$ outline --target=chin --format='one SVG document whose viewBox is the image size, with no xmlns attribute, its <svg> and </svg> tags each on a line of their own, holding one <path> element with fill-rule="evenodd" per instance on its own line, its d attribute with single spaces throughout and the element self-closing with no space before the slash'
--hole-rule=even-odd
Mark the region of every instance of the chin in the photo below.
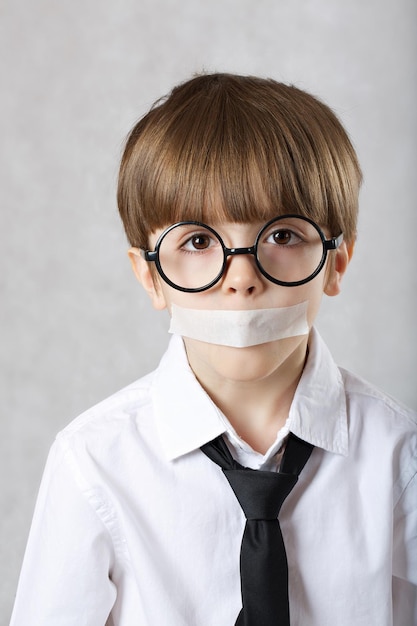
<svg viewBox="0 0 417 626">
<path fill-rule="evenodd" d="M 197 357 L 201 367 L 203 363 L 207 374 L 210 369 L 213 374 L 225 380 L 247 383 L 263 380 L 279 372 L 293 355 L 298 354 L 300 349 L 305 351 L 307 342 L 306 336 L 288 338 L 254 346 L 240 348 L 210 344 L 195 341 L 192 351 L 193 357 Z M 196 370 L 200 369 L 196 362 Z"/>
</svg>

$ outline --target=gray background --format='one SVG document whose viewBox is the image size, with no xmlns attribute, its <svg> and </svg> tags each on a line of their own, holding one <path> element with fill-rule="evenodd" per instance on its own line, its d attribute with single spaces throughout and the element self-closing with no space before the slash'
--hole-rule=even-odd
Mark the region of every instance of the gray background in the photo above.
<svg viewBox="0 0 417 626">
<path fill-rule="evenodd" d="M 197 70 L 218 70 L 258 74 L 293 83 L 322 97 L 339 115 L 353 138 L 365 173 L 358 243 L 341 297 L 325 300 L 318 325 L 339 363 L 357 372 L 416 409 L 416 186 L 416 45 L 417 5 L 414 0 L 217 0 L 205 3 L 189 0 L 84 0 L 4 0 L 0 2 L 0 151 L 1 236 L 0 248 L 1 410 L 0 465 L 1 489 L 0 624 L 7 624 L 43 464 L 55 433 L 80 412 L 153 368 L 167 342 L 167 315 L 154 313 L 129 270 L 124 235 L 116 212 L 115 183 L 123 137 L 154 100 Z"/>
</svg>

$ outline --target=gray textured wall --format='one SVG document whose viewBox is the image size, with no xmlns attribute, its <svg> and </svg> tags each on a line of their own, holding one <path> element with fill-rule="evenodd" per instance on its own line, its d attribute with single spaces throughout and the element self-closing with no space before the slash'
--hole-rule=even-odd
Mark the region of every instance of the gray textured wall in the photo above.
<svg viewBox="0 0 417 626">
<path fill-rule="evenodd" d="M 54 434 L 81 411 L 154 367 L 167 341 L 165 314 L 155 315 L 130 272 L 125 251 L 127 247 L 116 212 L 115 181 L 123 137 L 154 100 L 174 84 L 203 69 L 259 74 L 294 83 L 320 96 L 334 108 L 353 137 L 365 174 L 357 249 L 341 297 L 325 300 L 318 325 L 340 364 L 358 372 L 404 402 L 416 408 L 416 291 L 416 53 L 417 4 L 412 0 L 213 0 L 204 3 L 190 0 L 70 0 L 3 0 L 0 4 L 1 152 L 0 183 L 1 393 L 0 482 L 1 492 L 0 625 L 7 623 L 42 468 Z"/>
</svg>

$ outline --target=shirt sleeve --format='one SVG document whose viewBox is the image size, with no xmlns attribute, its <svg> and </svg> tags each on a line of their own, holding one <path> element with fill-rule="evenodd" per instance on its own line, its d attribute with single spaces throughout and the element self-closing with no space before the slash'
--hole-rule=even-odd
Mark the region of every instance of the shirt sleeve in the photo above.
<svg viewBox="0 0 417 626">
<path fill-rule="evenodd" d="M 88 494 L 82 492 L 76 479 L 67 455 L 61 448 L 58 441 L 51 448 L 42 480 L 25 554 L 10 626 L 104 626 L 115 600 L 117 590 L 109 577 L 114 559 L 113 545 L 107 529 L 89 501 Z"/>
<path fill-rule="evenodd" d="M 416 456 L 414 452 L 412 462 L 408 464 L 405 480 L 406 485 L 395 507 L 394 514 L 393 568 L 393 624 L 417 624 L 417 491 Z"/>
</svg>

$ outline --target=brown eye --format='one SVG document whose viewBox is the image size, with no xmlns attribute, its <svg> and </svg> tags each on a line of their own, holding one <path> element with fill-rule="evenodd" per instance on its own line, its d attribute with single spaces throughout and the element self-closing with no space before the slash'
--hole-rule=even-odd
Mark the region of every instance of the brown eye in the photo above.
<svg viewBox="0 0 417 626">
<path fill-rule="evenodd" d="M 292 233 L 288 230 L 279 230 L 273 233 L 273 239 L 275 243 L 280 244 L 286 244 L 290 242 L 292 237 Z"/>
<path fill-rule="evenodd" d="M 191 238 L 190 243 L 194 249 L 201 250 L 208 248 L 210 244 L 210 240 L 208 236 L 206 235 L 196 235 Z"/>
<path fill-rule="evenodd" d="M 192 234 L 190 233 L 188 237 L 180 246 L 181 250 L 192 253 L 195 252 L 203 252 L 209 250 L 215 246 L 219 243 L 217 239 L 210 233 L 206 232 L 199 232 Z"/>
</svg>

